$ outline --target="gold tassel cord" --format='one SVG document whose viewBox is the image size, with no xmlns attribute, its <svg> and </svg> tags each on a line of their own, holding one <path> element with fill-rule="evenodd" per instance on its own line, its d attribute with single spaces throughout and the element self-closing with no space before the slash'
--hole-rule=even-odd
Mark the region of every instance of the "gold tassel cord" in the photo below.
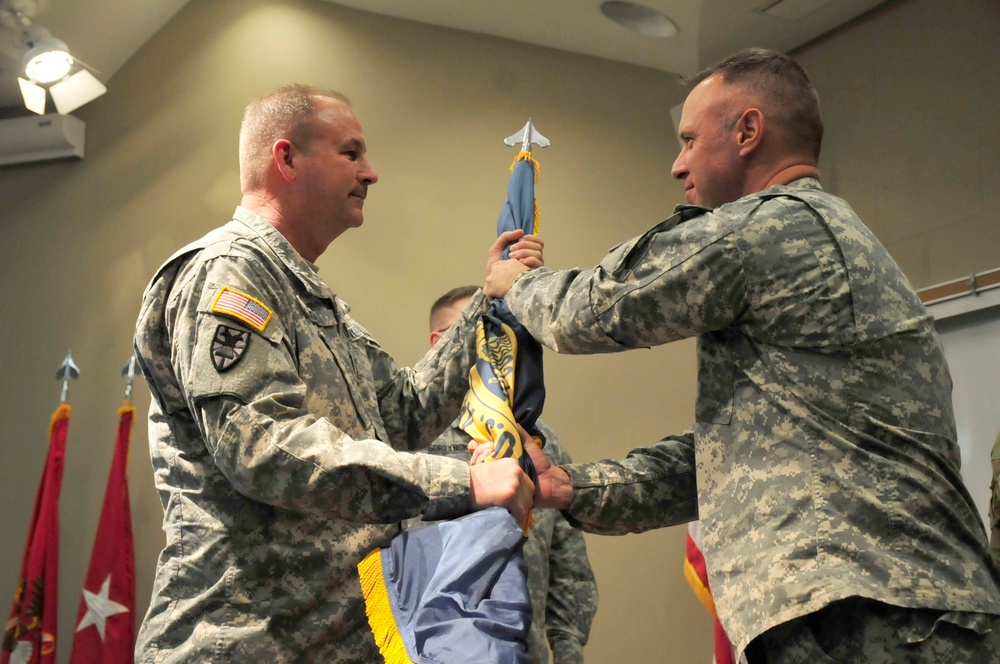
<svg viewBox="0 0 1000 664">
<path fill-rule="evenodd" d="M 403 639 L 394 618 L 382 567 L 381 548 L 375 548 L 357 565 L 366 607 L 366 613 L 373 635 L 386 664 L 415 664 L 408 656 Z"/>
<path fill-rule="evenodd" d="M 537 160 L 533 158 L 531 152 L 521 150 L 512 163 L 509 170 L 512 172 L 517 162 L 523 160 L 529 161 L 533 164 L 534 179 L 534 183 L 537 184 L 540 172 L 540 166 Z M 537 202 L 537 198 L 533 199 L 534 215 L 534 224 L 532 234 L 537 236 L 540 226 L 540 211 Z"/>
</svg>

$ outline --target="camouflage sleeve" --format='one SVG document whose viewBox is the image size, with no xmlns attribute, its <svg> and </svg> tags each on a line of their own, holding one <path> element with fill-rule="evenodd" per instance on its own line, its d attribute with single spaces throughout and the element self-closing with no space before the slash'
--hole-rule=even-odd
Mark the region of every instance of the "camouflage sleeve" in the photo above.
<svg viewBox="0 0 1000 664">
<path fill-rule="evenodd" d="M 545 622 L 547 639 L 553 654 L 554 664 L 578 664 L 584 662 L 584 647 L 588 641 L 591 625 L 597 610 L 598 592 L 596 580 L 587 556 L 584 534 L 571 526 L 564 516 L 560 515 L 555 520 L 550 547 L 549 564 L 549 583 Z M 539 421 L 539 427 L 546 439 L 545 451 L 555 464 L 571 463 L 571 459 L 551 429 Z"/>
<path fill-rule="evenodd" d="M 487 308 L 487 300 L 480 290 L 474 295 L 450 330 L 411 368 L 396 368 L 393 358 L 374 343 L 369 348 L 369 356 L 375 378 L 380 412 L 392 445 L 399 449 L 424 449 L 455 420 L 469 387 L 469 371 L 475 360 L 475 339 L 477 318 Z"/>
<path fill-rule="evenodd" d="M 670 436 L 650 447 L 632 450 L 625 459 L 573 464 L 562 466 L 570 476 L 574 491 L 573 503 L 566 514 L 572 525 L 587 532 L 609 535 L 620 535 L 685 523 L 698 519 L 697 491 L 693 432 L 689 431 L 683 434 Z"/>
<path fill-rule="evenodd" d="M 658 345 L 728 326 L 745 310 L 746 288 L 742 258 L 734 235 L 725 229 L 726 218 L 713 214 L 678 225 L 673 217 L 611 251 L 595 268 L 554 271 L 543 267 L 520 274 L 503 300 L 539 342 L 558 352 L 580 354 L 605 353 Z"/>
<path fill-rule="evenodd" d="M 171 364 L 185 392 L 184 396 L 216 465 L 239 492 L 256 500 L 287 509 L 364 522 L 393 522 L 422 513 L 457 517 L 467 509 L 469 477 L 468 465 L 451 459 L 399 452 L 379 441 L 359 422 L 351 386 L 345 385 L 338 371 L 309 366 L 312 372 L 330 377 L 331 383 L 306 385 L 300 372 L 299 361 L 289 346 L 297 336 L 292 323 L 277 318 L 270 327 L 250 338 L 239 362 L 222 372 L 213 367 L 209 353 L 195 350 L 208 348 L 220 325 L 235 326 L 233 320 L 213 314 L 209 305 L 220 282 L 235 287 L 266 302 L 284 301 L 281 281 L 247 257 L 231 256 L 206 262 L 173 291 L 169 325 L 172 329 Z"/>
</svg>

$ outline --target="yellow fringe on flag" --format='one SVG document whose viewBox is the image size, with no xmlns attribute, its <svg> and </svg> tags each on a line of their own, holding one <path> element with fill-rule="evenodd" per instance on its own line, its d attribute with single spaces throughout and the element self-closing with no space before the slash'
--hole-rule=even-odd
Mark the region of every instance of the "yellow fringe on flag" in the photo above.
<svg viewBox="0 0 1000 664">
<path fill-rule="evenodd" d="M 134 414 L 134 407 L 132 402 L 130 399 L 126 399 L 122 407 L 117 412 L 120 420 L 125 414 Z M 126 465 L 130 459 L 131 445 L 131 429 L 129 429 L 128 435 L 129 437 L 126 449 Z"/>
<path fill-rule="evenodd" d="M 53 428 L 54 428 L 58 420 L 69 418 L 71 414 L 71 406 L 67 403 L 61 403 L 53 413 L 50 420 L 49 434 L 51 438 Z"/>
<path fill-rule="evenodd" d="M 716 617 L 716 610 L 713 598 L 709 589 L 705 586 L 694 567 L 689 560 L 685 559 L 684 564 L 684 574 L 697 598 L 712 616 Z"/>
<path fill-rule="evenodd" d="M 375 548 L 357 565 L 366 606 L 366 615 L 379 650 L 386 664 L 415 664 L 408 656 L 403 639 L 399 631 L 393 615 L 383 572 L 380 548 Z"/>
<path fill-rule="evenodd" d="M 533 515 L 533 508 L 529 509 L 529 510 L 524 523 L 522 526 L 522 532 L 523 536 L 527 537 L 530 531 L 535 525 L 535 521 Z"/>
<path fill-rule="evenodd" d="M 518 161 L 522 160 L 531 161 L 534 169 L 534 184 L 538 182 L 540 167 L 539 163 L 532 157 L 531 153 L 521 150 L 512 163 L 509 170 L 513 172 L 514 167 Z M 532 234 L 537 236 L 540 226 L 540 212 L 537 203 L 537 199 L 534 199 L 534 222 Z"/>
<path fill-rule="evenodd" d="M 509 171 L 513 172 L 514 167 L 518 161 L 524 160 L 532 162 L 534 169 L 534 182 L 537 184 L 540 171 L 540 167 L 537 161 L 532 156 L 531 152 L 520 151 L 510 166 Z"/>
</svg>

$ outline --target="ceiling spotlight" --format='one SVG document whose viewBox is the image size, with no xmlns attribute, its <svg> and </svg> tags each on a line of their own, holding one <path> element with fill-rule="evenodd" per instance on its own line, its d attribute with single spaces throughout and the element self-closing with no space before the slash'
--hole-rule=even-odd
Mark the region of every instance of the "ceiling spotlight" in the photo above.
<svg viewBox="0 0 1000 664">
<path fill-rule="evenodd" d="M 666 16 L 659 12 L 634 2 L 618 1 L 606 1 L 599 6 L 603 15 L 621 26 L 644 35 L 662 38 L 674 37 L 678 32 L 678 28 L 674 22 Z"/>
<path fill-rule="evenodd" d="M 52 37 L 46 29 L 34 23 L 10 0 L 0 0 L 0 19 L 9 26 L 12 22 L 20 32 L 23 54 L 21 58 L 21 76 L 18 80 L 26 108 L 36 114 L 45 114 L 47 96 L 51 96 L 59 114 L 66 114 L 105 93 L 107 89 L 88 69 L 86 65 L 71 55 L 65 43 Z"/>
<path fill-rule="evenodd" d="M 52 83 L 61 79 L 67 75 L 72 67 L 74 62 L 65 43 L 57 39 L 49 37 L 38 39 L 25 53 L 22 58 L 22 66 L 25 76 L 36 83 L 45 84 Z"/>
</svg>

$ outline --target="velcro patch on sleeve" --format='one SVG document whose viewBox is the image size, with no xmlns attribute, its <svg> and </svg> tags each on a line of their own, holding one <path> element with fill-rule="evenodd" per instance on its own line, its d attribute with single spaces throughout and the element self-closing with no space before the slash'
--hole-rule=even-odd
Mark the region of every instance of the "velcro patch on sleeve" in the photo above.
<svg viewBox="0 0 1000 664">
<path fill-rule="evenodd" d="M 228 286 L 221 287 L 213 300 L 210 311 L 233 317 L 245 323 L 260 332 L 264 331 L 272 317 L 272 310 L 259 300 L 247 294 Z"/>
</svg>

